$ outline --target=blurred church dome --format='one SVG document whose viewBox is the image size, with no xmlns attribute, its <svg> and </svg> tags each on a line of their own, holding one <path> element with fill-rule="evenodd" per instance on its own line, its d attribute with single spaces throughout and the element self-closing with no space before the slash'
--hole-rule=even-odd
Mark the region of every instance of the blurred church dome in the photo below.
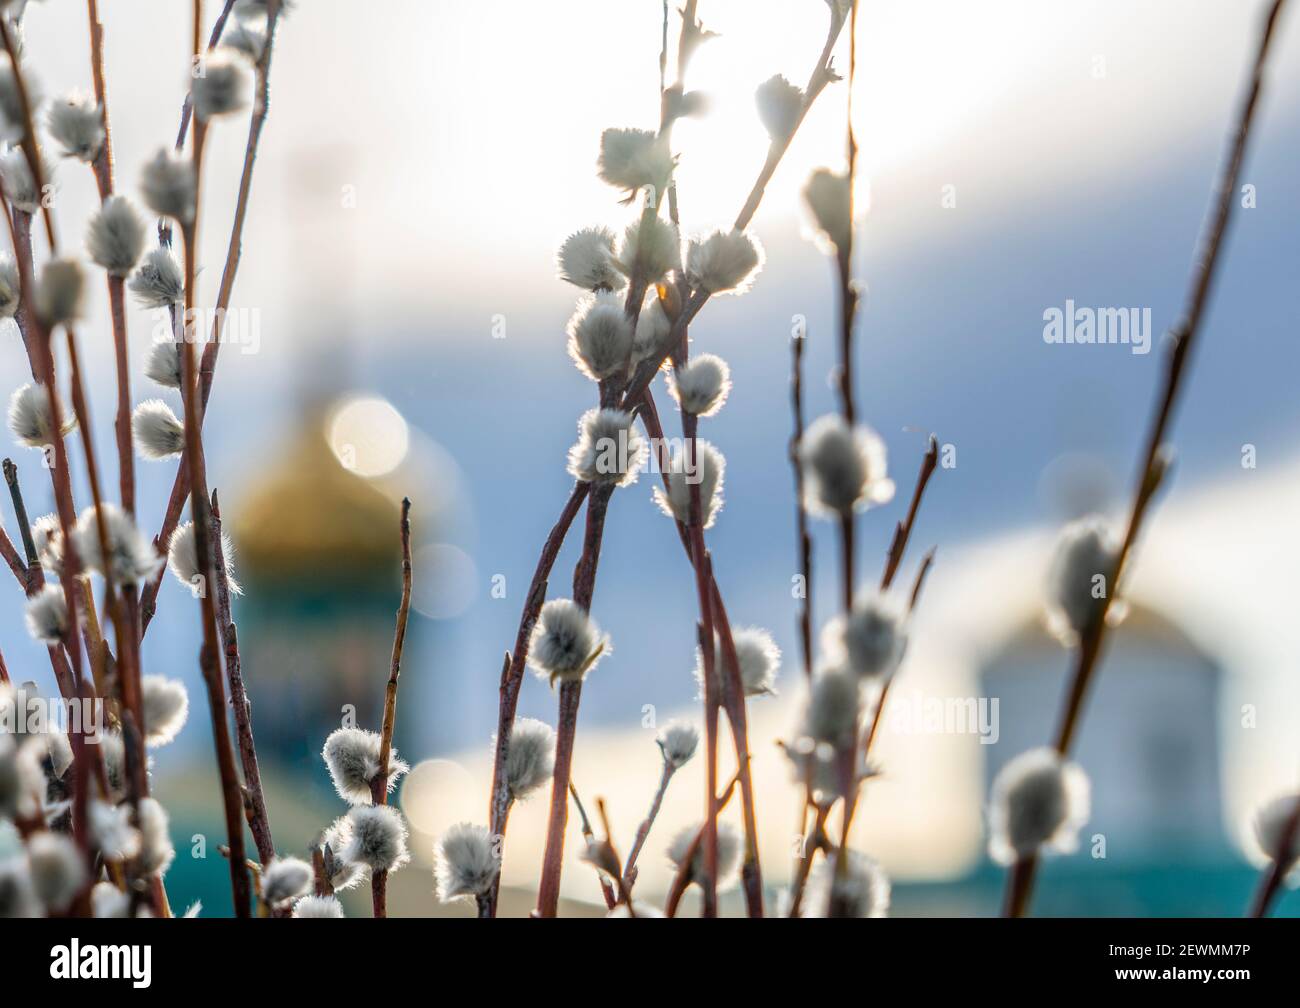
<svg viewBox="0 0 1300 1008">
<path fill-rule="evenodd" d="M 397 535 L 398 506 L 366 480 L 345 468 L 325 439 L 326 408 L 320 405 L 305 411 L 305 421 L 288 444 L 275 455 L 277 461 L 246 493 L 234 524 L 242 575 L 251 582 L 262 581 L 372 582 L 378 579 L 391 582 L 400 562 L 400 546 Z"/>
</svg>

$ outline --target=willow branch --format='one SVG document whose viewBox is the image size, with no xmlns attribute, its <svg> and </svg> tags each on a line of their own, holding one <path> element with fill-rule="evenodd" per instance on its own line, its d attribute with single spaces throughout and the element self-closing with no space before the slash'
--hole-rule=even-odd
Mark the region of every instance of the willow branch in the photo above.
<svg viewBox="0 0 1300 1008">
<path fill-rule="evenodd" d="M 385 690 L 385 699 L 378 764 L 380 769 L 371 782 L 373 803 L 377 805 L 386 804 L 390 761 L 395 723 L 397 696 L 403 650 L 411 603 L 412 571 L 409 518 L 411 503 L 409 498 L 404 498 L 401 505 L 400 532 L 402 559 L 402 589 L 391 654 L 390 671 Z M 388 871 L 384 870 L 372 873 L 372 895 L 373 913 L 376 918 L 386 918 L 386 887 Z"/>
<path fill-rule="evenodd" d="M 256 65 L 256 96 L 247 136 L 238 196 L 209 337 L 203 351 L 199 368 L 200 380 L 199 423 L 205 418 L 221 342 L 222 328 L 230 302 L 242 252 L 242 238 L 250 202 L 252 179 L 263 130 L 270 108 L 270 72 L 280 8 L 279 2 L 269 5 L 265 44 Z M 161 553 L 165 553 L 179 520 L 190 489 L 188 468 L 183 458 L 177 472 L 162 524 L 154 542 Z M 160 574 L 146 585 L 141 600 L 142 618 L 141 635 L 145 632 L 156 610 L 158 596 L 164 574 Z M 209 46 L 215 46 L 220 37 L 220 29 L 232 5 L 232 0 L 226 2 Z M 170 245 L 170 225 L 166 225 L 165 235 L 160 225 L 160 242 Z M 179 137 L 182 142 L 186 132 L 189 96 Z"/>
<path fill-rule="evenodd" d="M 1285 0 L 1274 0 L 1260 28 L 1246 94 L 1230 133 L 1229 153 L 1215 181 L 1211 205 L 1194 260 L 1183 318 L 1170 334 L 1165 373 L 1146 440 L 1126 530 L 1107 584 L 1108 588 L 1090 624 L 1082 633 L 1063 713 L 1053 745 L 1063 758 L 1072 748 L 1087 692 L 1103 650 L 1109 609 L 1152 501 L 1168 470 L 1169 458 L 1164 442 L 1183 383 L 1187 364 L 1200 332 L 1204 313 L 1216 277 L 1242 165 L 1263 86 L 1268 55 Z M 1017 864 L 1010 873 L 1005 911 L 1008 916 L 1023 916 L 1032 894 L 1037 857 L 1032 856 Z"/>
</svg>

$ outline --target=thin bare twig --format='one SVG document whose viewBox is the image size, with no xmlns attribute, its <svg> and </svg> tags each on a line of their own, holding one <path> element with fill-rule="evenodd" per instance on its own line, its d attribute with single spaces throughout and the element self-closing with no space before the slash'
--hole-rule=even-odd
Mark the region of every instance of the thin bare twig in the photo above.
<svg viewBox="0 0 1300 1008">
<path fill-rule="evenodd" d="M 546 844 L 538 897 L 537 914 L 544 918 L 555 917 L 558 904 L 568 806 L 568 792 L 582 683 L 578 680 L 561 683 L 560 687 L 555 762 Z M 584 547 L 574 574 L 574 602 L 588 611 L 593 597 L 605 516 L 614 487 L 609 484 L 593 487 L 588 496 Z"/>
<path fill-rule="evenodd" d="M 736 753 L 746 835 L 746 846 L 742 869 L 742 879 L 748 915 L 755 918 L 763 917 L 762 878 L 757 846 L 755 800 L 747 733 L 747 715 L 734 642 L 725 606 L 710 563 L 706 563 L 711 602 L 709 615 L 722 650 L 723 670 L 720 701 L 727 714 Z M 667 443 L 652 392 L 648 389 L 642 401 L 641 418 L 651 442 L 659 446 L 661 471 L 666 488 L 671 461 L 667 453 Z M 677 531 L 688 561 L 694 566 L 695 551 L 692 545 L 691 532 L 686 524 L 676 522 Z M 701 551 L 707 560 L 708 554 L 705 548 Z"/>
<path fill-rule="evenodd" d="M 590 820 L 575 783 L 570 779 L 569 792 L 579 816 L 580 828 L 584 841 L 588 846 L 588 851 L 594 850 L 596 846 L 595 836 Z M 607 909 L 611 909 L 618 904 L 618 897 L 604 872 L 598 870 L 598 880 Z"/>
<path fill-rule="evenodd" d="M 506 654 L 500 681 L 499 713 L 494 758 L 489 813 L 491 834 L 503 848 L 510 807 L 509 789 L 504 769 L 532 632 L 544 601 L 551 570 L 570 528 L 589 492 L 590 484 L 577 482 L 544 544 L 533 575 L 518 626 L 514 650 Z M 480 917 L 494 917 L 499 895 L 500 877 L 499 871 L 488 896 L 480 907 Z"/>
<path fill-rule="evenodd" d="M 223 548 L 222 523 L 218 494 L 214 488 L 211 498 L 211 524 L 210 539 L 217 596 L 218 626 L 224 652 L 226 676 L 230 691 L 229 701 L 233 711 L 236 730 L 236 741 L 244 777 L 246 816 L 258 855 L 264 865 L 276 856 L 253 736 L 251 705 L 244 682 L 236 627 L 231 614 L 231 595 L 229 574 Z"/>
<path fill-rule="evenodd" d="M 813 666 L 812 628 L 813 622 L 812 575 L 813 549 L 804 494 L 803 466 L 800 455 L 804 429 L 803 390 L 802 384 L 804 343 L 807 335 L 799 331 L 791 337 L 791 400 L 793 427 L 788 452 L 793 471 L 796 512 L 796 532 L 802 595 L 798 623 L 805 680 L 811 681 Z"/>
<path fill-rule="evenodd" d="M 636 877 L 636 862 L 656 819 L 676 768 L 669 760 L 664 759 L 660 780 L 652 800 L 649 811 L 638 828 L 622 874 L 628 885 L 634 885 Z"/>
<path fill-rule="evenodd" d="M 391 654 L 390 671 L 385 690 L 385 701 L 381 732 L 381 741 L 378 761 L 379 771 L 371 781 L 372 799 L 375 805 L 386 805 L 392 742 L 395 724 L 398 684 L 411 601 L 412 581 L 412 569 L 410 535 L 410 498 L 404 498 L 401 505 L 400 532 L 402 559 L 401 575 L 402 587 Z M 383 870 L 372 872 L 372 895 L 373 913 L 376 918 L 386 918 L 386 887 L 388 872 Z"/>
</svg>

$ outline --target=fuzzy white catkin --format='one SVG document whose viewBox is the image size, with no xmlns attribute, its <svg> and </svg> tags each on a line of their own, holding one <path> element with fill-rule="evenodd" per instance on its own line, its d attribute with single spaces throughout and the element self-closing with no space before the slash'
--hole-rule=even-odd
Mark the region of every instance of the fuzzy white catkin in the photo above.
<svg viewBox="0 0 1300 1008">
<path fill-rule="evenodd" d="M 827 665 L 818 670 L 812 680 L 803 716 L 802 735 L 814 742 L 839 748 L 854 742 L 861 702 L 861 689 L 859 680 L 850 670 L 837 665 Z"/>
<path fill-rule="evenodd" d="M 246 19 L 237 19 L 229 25 L 223 35 L 223 44 L 243 54 L 249 61 L 256 62 L 261 59 L 266 44 L 266 32 L 264 27 Z"/>
<path fill-rule="evenodd" d="M 11 57 L 7 54 L 0 54 L 0 138 L 11 145 L 20 142 L 25 136 L 25 127 L 22 97 L 17 86 L 17 77 Z"/>
<path fill-rule="evenodd" d="M 99 919 L 127 919 L 130 915 L 131 895 L 109 882 L 98 882 L 91 889 L 91 912 L 93 917 Z"/>
<path fill-rule="evenodd" d="M 144 371 L 146 377 L 162 387 L 180 389 L 183 383 L 182 368 L 179 343 L 168 340 L 153 343 L 147 356 Z"/>
<path fill-rule="evenodd" d="M 132 863 L 134 871 L 142 875 L 162 875 L 170 867 L 175 855 L 175 849 L 170 837 L 168 816 L 162 805 L 153 798 L 142 798 L 139 803 L 138 826 L 141 836 L 141 847 L 139 855 Z"/>
<path fill-rule="evenodd" d="M 55 779 L 62 780 L 73 759 L 71 744 L 66 734 L 60 731 L 48 730 L 41 738 L 43 745 L 44 753 L 50 759 L 50 769 Z"/>
<path fill-rule="evenodd" d="M 700 517 L 704 529 L 712 526 L 723 505 L 723 485 L 725 473 L 725 457 L 708 441 L 696 440 L 696 458 L 691 461 L 689 450 L 685 447 L 674 457 L 670 470 L 665 474 L 668 482 L 667 491 L 657 485 L 653 490 L 653 498 L 664 514 L 684 524 L 689 524 L 691 515 L 691 488 L 694 483 L 699 485 Z"/>
<path fill-rule="evenodd" d="M 101 756 L 104 762 L 109 801 L 120 802 L 125 796 L 125 753 L 123 740 L 119 732 L 110 730 L 102 733 L 99 744 Z"/>
<path fill-rule="evenodd" d="M 97 158 L 102 148 L 105 136 L 101 109 L 93 97 L 80 93 L 72 93 L 52 101 L 47 111 L 46 121 L 49 134 L 59 145 L 66 156 L 90 163 Z"/>
<path fill-rule="evenodd" d="M 90 806 L 89 818 L 91 834 L 95 844 L 107 860 L 118 861 L 135 857 L 139 852 L 141 844 L 141 834 L 131 823 L 131 808 L 128 804 L 116 805 L 94 800 Z"/>
<path fill-rule="evenodd" d="M 27 842 L 27 852 L 33 887 L 37 896 L 46 907 L 55 912 L 63 912 L 71 903 L 85 882 L 87 874 L 85 864 L 75 844 L 67 836 L 42 831 L 30 837 Z"/>
<path fill-rule="evenodd" d="M 612 186 L 631 192 L 650 186 L 656 197 L 665 191 L 674 166 L 673 158 L 667 144 L 651 130 L 609 128 L 602 133 L 598 163 L 598 177 Z"/>
<path fill-rule="evenodd" d="M 108 542 L 106 550 L 100 538 L 96 510 L 93 505 L 82 512 L 72 533 L 77 552 L 87 569 L 102 574 L 108 566 L 114 581 L 118 586 L 151 578 L 162 567 L 164 560 L 158 554 L 149 538 L 141 532 L 130 517 L 113 503 L 105 502 L 103 506 L 104 524 Z"/>
<path fill-rule="evenodd" d="M 731 292 L 739 294 L 748 290 L 761 268 L 763 261 L 763 251 L 755 238 L 745 232 L 734 230 L 715 232 L 704 239 L 693 239 L 688 250 L 686 268 L 687 277 L 692 286 L 713 295 Z"/>
<path fill-rule="evenodd" d="M 468 823 L 459 823 L 452 826 L 443 834 L 435 848 L 435 874 L 438 897 L 445 902 L 464 897 L 475 897 L 488 892 L 498 872 L 498 859 L 488 828 Z"/>
<path fill-rule="evenodd" d="M 543 605 L 530 637 L 528 662 L 538 675 L 551 683 L 581 681 L 601 657 L 611 650 L 608 639 L 587 612 L 574 601 L 567 599 L 553 599 Z"/>
<path fill-rule="evenodd" d="M 0 181 L 3 185 L 5 195 L 13 207 L 25 213 L 36 214 L 40 211 L 43 195 L 38 189 L 25 156 L 21 149 L 14 147 L 0 154 Z M 43 176 L 47 186 L 52 185 L 50 171 L 45 170 Z"/>
<path fill-rule="evenodd" d="M 26 135 L 25 116 L 23 95 L 18 86 L 18 77 L 20 70 L 25 87 L 27 103 L 34 113 L 41 101 L 41 90 L 37 79 L 29 66 L 20 66 L 16 72 L 12 58 L 6 53 L 0 55 L 0 138 L 12 143 L 19 143 Z"/>
<path fill-rule="evenodd" d="M 156 152 L 153 158 L 146 163 L 141 172 L 140 181 L 141 194 L 147 207 L 158 216 L 173 218 L 185 226 L 193 220 L 195 208 L 196 182 L 192 163 L 188 158 L 174 154 L 171 150 L 164 148 Z"/>
<path fill-rule="evenodd" d="M 652 288 L 649 292 L 637 320 L 633 341 L 630 363 L 635 364 L 650 357 L 657 360 L 663 356 L 672 328 L 672 323 L 656 291 Z"/>
<path fill-rule="evenodd" d="M 38 802 L 45 789 L 45 779 L 34 746 L 39 744 L 32 739 L 25 743 L 10 733 L 0 733 L 0 819 L 12 819 L 19 815 L 29 817 L 38 811 Z"/>
<path fill-rule="evenodd" d="M 83 308 L 85 284 L 84 270 L 78 260 L 65 258 L 49 260 L 42 269 L 35 293 L 35 308 L 38 318 L 48 327 L 68 323 L 81 317 Z"/>
<path fill-rule="evenodd" d="M 328 847 L 334 860 L 334 870 L 330 880 L 331 886 L 337 893 L 354 887 L 363 880 L 366 874 L 365 866 L 344 860 L 343 855 L 348 848 L 352 837 L 351 820 L 345 815 L 336 820 L 324 832 L 321 838 L 321 849 Z"/>
<path fill-rule="evenodd" d="M 92 260 L 114 277 L 126 277 L 134 270 L 144 251 L 146 234 L 144 222 L 132 203 L 124 197 L 115 195 L 107 198 L 91 220 L 87 231 L 86 246 Z"/>
<path fill-rule="evenodd" d="M 681 269 L 681 250 L 680 239 L 676 226 L 659 216 L 643 216 L 625 230 L 618 256 L 618 261 L 625 272 L 650 284 L 659 283 L 669 271 Z"/>
<path fill-rule="evenodd" d="M 16 261 L 10 253 L 0 251 L 0 318 L 12 318 L 20 305 L 22 297 L 21 280 Z"/>
<path fill-rule="evenodd" d="M 1265 857 L 1271 861 L 1279 860 L 1279 852 L 1282 852 L 1282 869 L 1284 876 L 1293 871 L 1300 860 L 1300 829 L 1296 830 L 1286 851 L 1282 851 L 1285 831 L 1300 802 L 1300 794 L 1292 793 L 1275 798 L 1263 806 L 1256 815 L 1254 822 L 1255 837 Z M 1293 877 L 1287 882 L 1295 883 Z"/>
<path fill-rule="evenodd" d="M 722 888 L 731 883 L 740 863 L 741 837 L 735 826 L 726 821 L 718 821 L 717 826 L 717 887 Z M 702 830 L 703 822 L 696 822 L 680 830 L 672 840 L 667 852 L 668 858 L 675 868 L 680 871 L 696 835 Z M 703 836 L 692 857 L 688 871 L 688 881 L 700 884 L 706 877 L 705 842 Z"/>
<path fill-rule="evenodd" d="M 841 877 L 837 877 L 836 858 L 828 856 L 821 859 L 810 871 L 800 909 L 800 916 L 804 918 L 819 918 L 828 916 L 832 899 L 839 903 L 850 918 L 881 918 L 886 916 L 890 904 L 891 888 L 890 881 L 879 864 L 874 859 L 850 849 L 846 869 Z"/>
<path fill-rule="evenodd" d="M 11 397 L 8 412 L 8 425 L 16 441 L 24 446 L 43 450 L 52 445 L 56 438 L 49 395 L 45 385 L 29 383 L 18 388 Z M 75 418 L 68 415 L 62 415 L 61 435 L 65 435 L 76 428 Z"/>
<path fill-rule="evenodd" d="M 372 802 L 372 782 L 381 773 L 380 758 L 383 738 L 377 733 L 359 728 L 344 727 L 335 730 L 327 737 L 322 750 L 322 756 L 336 790 L 342 799 L 355 806 Z M 386 790 L 391 792 L 400 777 L 409 770 L 408 765 L 398 757 L 396 749 L 390 748 L 388 775 Z"/>
<path fill-rule="evenodd" d="M 262 898 L 269 906 L 278 909 L 305 895 L 311 887 L 314 875 L 312 867 L 300 858 L 292 857 L 276 857 L 263 867 L 261 878 L 262 886 Z"/>
<path fill-rule="evenodd" d="M 38 557 L 44 570 L 57 576 L 61 573 L 63 558 L 63 542 L 60 521 L 56 514 L 47 514 L 36 519 L 31 526 L 31 532 Z"/>
<path fill-rule="evenodd" d="M 143 459 L 159 461 L 180 457 L 185 447 L 185 433 L 184 426 L 167 403 L 157 398 L 138 403 L 132 415 L 132 430 L 137 451 Z"/>
<path fill-rule="evenodd" d="M 861 425 L 851 428 L 839 414 L 829 414 L 815 420 L 804 434 L 799 449 L 805 484 L 805 504 L 811 513 L 827 517 L 849 514 L 853 511 L 888 502 L 893 496 L 895 487 L 887 474 L 887 455 L 884 441 L 870 428 Z"/>
<path fill-rule="evenodd" d="M 189 706 L 188 694 L 183 682 L 158 675 L 145 675 L 141 681 L 143 717 L 145 742 L 151 747 L 167 744 L 174 740 L 187 721 Z"/>
<path fill-rule="evenodd" d="M 47 583 L 37 592 L 28 598 L 24 611 L 25 622 L 28 631 L 35 640 L 51 646 L 59 644 L 65 639 L 68 628 L 68 612 L 63 586 Z"/>
<path fill-rule="evenodd" d="M 844 797 L 847 791 L 872 774 L 861 748 L 851 749 L 852 761 L 848 767 L 849 773 L 846 778 L 845 754 L 848 743 L 839 749 L 828 743 L 815 743 L 806 736 L 797 741 L 797 746 L 786 751 L 795 768 L 795 780 L 811 792 L 814 803 L 824 807 Z"/>
<path fill-rule="evenodd" d="M 755 97 L 760 120 L 773 141 L 785 141 L 794 131 L 802 111 L 804 99 L 802 90 L 779 74 L 770 78 L 758 87 Z"/>
<path fill-rule="evenodd" d="M 171 252 L 164 248 L 155 248 L 147 253 L 127 285 L 141 308 L 163 308 L 182 303 L 184 299 L 184 280 L 182 272 Z M 178 353 L 176 373 L 180 375 L 179 356 Z M 155 347 L 169 345 L 176 348 L 175 343 L 169 344 L 158 343 Z M 180 388 L 179 377 L 175 384 L 168 387 Z M 164 383 L 150 375 L 153 380 Z"/>
<path fill-rule="evenodd" d="M 331 895 L 320 896 L 308 894 L 295 902 L 292 913 L 293 918 L 344 918 L 343 906 L 338 899 Z"/>
<path fill-rule="evenodd" d="M 625 371 L 628 366 L 633 342 L 634 330 L 617 295 L 607 292 L 601 292 L 581 300 L 568 325 L 568 353 L 583 374 L 595 381 L 600 381 Z"/>
<path fill-rule="evenodd" d="M 23 919 L 43 916 L 41 905 L 32 886 L 32 876 L 25 858 L 13 857 L 0 862 L 0 919 Z"/>
<path fill-rule="evenodd" d="M 1100 613 L 1110 586 L 1107 580 L 1112 576 L 1118 555 L 1118 544 L 1104 519 L 1096 515 L 1083 518 L 1069 524 L 1063 529 L 1058 540 L 1048 579 L 1048 624 L 1064 643 L 1072 643 Z"/>
<path fill-rule="evenodd" d="M 693 756 L 699 744 L 699 729 L 689 722 L 673 721 L 663 727 L 658 734 L 656 740 L 665 762 L 675 770 L 687 764 Z"/>
<path fill-rule="evenodd" d="M 569 451 L 567 470 L 576 480 L 589 483 L 604 483 L 622 487 L 634 483 L 645 460 L 647 449 L 644 440 L 637 431 L 632 414 L 621 410 L 603 408 L 590 410 L 583 414 L 578 423 L 579 438 Z"/>
<path fill-rule="evenodd" d="M 405 865 L 410 857 L 407 848 L 407 829 L 399 812 L 390 805 L 359 805 L 352 808 L 348 814 L 351 828 L 351 837 L 342 855 L 345 860 L 367 866 L 373 871 L 395 871 Z"/>
<path fill-rule="evenodd" d="M 1044 849 L 1062 853 L 1072 852 L 1077 845 L 1077 834 L 1090 815 L 1090 787 L 1086 774 L 1078 765 L 1065 760 L 1053 749 L 1041 746 L 1014 757 L 1000 770 L 993 782 L 989 812 L 991 858 L 1003 864 L 1010 864 Z"/>
<path fill-rule="evenodd" d="M 567 282 L 590 291 L 605 290 L 617 291 L 627 283 L 618 265 L 614 251 L 615 238 L 612 232 L 603 226 L 580 229 L 564 241 L 557 256 L 560 277 Z"/>
<path fill-rule="evenodd" d="M 543 722 L 528 718 L 517 718 L 512 726 L 505 763 L 505 777 L 511 800 L 521 800 L 527 798 L 550 779 L 554 769 L 556 737 L 552 728 Z"/>
<path fill-rule="evenodd" d="M 817 231 L 834 248 L 845 248 L 850 236 L 850 193 L 847 175 L 820 168 L 812 173 L 803 191 L 803 196 Z"/>
<path fill-rule="evenodd" d="M 228 46 L 221 46 L 206 54 L 199 62 L 192 80 L 192 95 L 194 111 L 197 118 L 204 120 L 237 112 L 248 106 L 251 89 L 252 72 L 248 59 L 244 54 Z"/>
<path fill-rule="evenodd" d="M 179 583 L 192 591 L 203 584 L 204 580 L 199 569 L 193 522 L 187 522 L 177 527 L 169 541 L 167 561 L 168 568 Z M 225 565 L 228 588 L 231 594 L 242 594 L 242 587 L 235 578 L 233 541 L 223 529 L 221 536 L 222 557 Z"/>
<path fill-rule="evenodd" d="M 670 377 L 669 388 L 684 413 L 705 417 L 715 415 L 725 402 L 731 388 L 729 367 L 723 359 L 713 354 L 703 354 L 693 358 Z"/>
<path fill-rule="evenodd" d="M 886 681 L 894 674 L 902 660 L 907 644 L 906 614 L 889 597 L 877 592 L 865 592 L 858 595 L 847 618 L 838 617 L 828 623 L 823 634 L 823 650 L 833 661 L 843 661 L 858 677 Z"/>
<path fill-rule="evenodd" d="M 748 697 L 774 694 L 775 681 L 780 669 L 781 652 L 769 632 L 758 627 L 732 627 L 732 638 L 744 694 Z M 714 672 L 716 688 L 720 690 L 724 677 L 729 678 L 725 666 L 725 652 L 719 635 L 715 634 Z M 695 679 L 703 696 L 704 671 L 702 652 L 697 647 L 696 654 Z"/>
</svg>

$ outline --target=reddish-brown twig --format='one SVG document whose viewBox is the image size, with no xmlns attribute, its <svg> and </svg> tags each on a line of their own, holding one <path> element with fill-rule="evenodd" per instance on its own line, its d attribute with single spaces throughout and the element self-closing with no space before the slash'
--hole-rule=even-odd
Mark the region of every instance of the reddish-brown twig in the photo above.
<svg viewBox="0 0 1300 1008">
<path fill-rule="evenodd" d="M 225 659 L 226 676 L 230 691 L 229 699 L 233 712 L 236 731 L 236 741 L 244 777 L 247 822 L 262 864 L 268 864 L 276 855 L 253 736 L 251 706 L 244 681 L 236 627 L 231 614 L 230 579 L 223 545 L 222 524 L 218 495 L 214 488 L 211 498 L 211 529 L 210 536 L 217 601 L 218 623 Z"/>
<path fill-rule="evenodd" d="M 801 598 L 798 624 L 805 681 L 811 681 L 813 665 L 812 626 L 813 622 L 812 581 L 813 549 L 804 494 L 803 466 L 800 453 L 804 430 L 802 375 L 803 371 L 802 359 L 806 334 L 799 331 L 791 337 L 791 401 L 793 425 L 788 452 L 794 475 L 796 522 Z"/>
<path fill-rule="evenodd" d="M 580 680 L 563 682 L 560 687 L 555 762 L 545 851 L 538 897 L 537 914 L 544 918 L 554 917 L 557 911 L 563 860 L 565 830 L 567 825 L 568 793 L 582 684 Z M 614 486 L 607 484 L 592 488 L 588 496 L 584 547 L 574 573 L 574 601 L 585 610 L 589 610 L 594 591 L 605 517 Z"/>
<path fill-rule="evenodd" d="M 577 482 L 544 544 L 533 575 L 518 626 L 514 650 L 506 654 L 501 674 L 498 724 L 496 738 L 489 812 L 491 834 L 503 847 L 510 807 L 509 789 L 503 772 L 527 659 L 530 637 L 545 599 L 548 580 L 555 561 L 571 526 L 590 490 L 590 484 Z M 500 877 L 499 872 L 489 894 L 480 906 L 480 917 L 494 917 L 499 893 Z"/>
<path fill-rule="evenodd" d="M 225 690 L 221 676 L 216 611 L 213 590 L 211 532 L 198 407 L 199 386 L 194 341 L 197 315 L 195 285 L 199 228 L 202 217 L 202 170 L 207 128 L 202 120 L 196 118 L 191 155 L 194 189 L 194 206 L 190 220 L 183 222 L 185 319 L 184 334 L 180 347 L 182 370 L 185 444 L 184 461 L 189 473 L 191 518 L 194 530 L 195 557 L 204 588 L 199 594 L 202 641 L 199 663 L 207 689 L 231 857 L 230 866 L 235 916 L 248 917 L 251 912 L 251 896 L 248 872 L 245 867 L 242 800 L 225 708 Z M 193 0 L 192 55 L 201 53 L 202 0 Z"/>
<path fill-rule="evenodd" d="M 401 575 L 402 583 L 401 598 L 397 612 L 390 664 L 390 671 L 385 690 L 385 700 L 381 731 L 381 741 L 378 761 L 379 771 L 371 782 L 372 799 L 375 805 L 386 804 L 390 771 L 389 767 L 395 723 L 398 685 L 411 601 L 412 581 L 412 568 L 410 538 L 410 498 L 404 498 L 401 505 L 400 532 L 402 559 Z M 372 873 L 372 901 L 374 918 L 386 918 L 386 887 L 388 872 L 384 870 Z"/>
<path fill-rule="evenodd" d="M 638 828 L 622 874 L 629 886 L 634 885 L 636 877 L 636 862 L 657 817 L 670 782 L 676 771 L 675 765 L 666 758 L 663 763 L 660 780 L 652 800 L 650 809 Z"/>
<path fill-rule="evenodd" d="M 728 717 L 736 753 L 746 836 L 745 856 L 742 865 L 742 880 L 749 917 L 763 917 L 762 878 L 757 846 L 755 802 L 747 734 L 747 712 L 731 628 L 721 593 L 710 563 L 707 572 L 710 589 L 710 615 L 723 656 L 722 694 L 720 700 Z M 659 447 L 661 471 L 666 489 L 671 460 L 667 453 L 667 443 L 652 392 L 647 389 L 639 413 L 650 440 Z M 688 561 L 694 566 L 695 552 L 691 543 L 691 532 L 685 524 L 677 522 L 676 527 Z"/>
</svg>

